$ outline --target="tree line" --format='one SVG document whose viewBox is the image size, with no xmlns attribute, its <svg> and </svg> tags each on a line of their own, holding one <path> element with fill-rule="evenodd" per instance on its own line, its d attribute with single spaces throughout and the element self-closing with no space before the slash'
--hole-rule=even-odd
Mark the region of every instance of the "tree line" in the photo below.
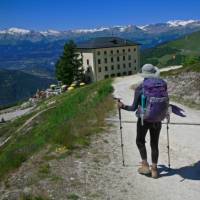
<svg viewBox="0 0 200 200">
<path fill-rule="evenodd" d="M 77 53 L 76 44 L 74 43 L 75 42 L 71 40 L 64 45 L 64 49 L 62 55 L 61 55 L 56 63 L 55 68 L 55 73 L 57 80 L 62 81 L 63 84 L 67 84 L 68 85 L 72 83 L 74 81 L 83 81 L 84 79 L 84 73 L 82 61 L 82 58 L 78 52 Z"/>
</svg>

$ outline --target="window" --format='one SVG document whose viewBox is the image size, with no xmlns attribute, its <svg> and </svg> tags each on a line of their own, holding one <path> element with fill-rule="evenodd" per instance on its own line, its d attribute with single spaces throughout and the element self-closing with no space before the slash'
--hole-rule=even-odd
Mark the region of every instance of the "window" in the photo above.
<svg viewBox="0 0 200 200">
<path fill-rule="evenodd" d="M 125 53 L 125 49 L 123 49 L 123 53 Z"/>
<path fill-rule="evenodd" d="M 114 70 L 114 65 L 112 65 L 111 68 L 111 70 Z"/>
<path fill-rule="evenodd" d="M 125 56 L 123 56 L 123 61 L 125 61 Z"/>
<path fill-rule="evenodd" d="M 113 57 L 111 57 L 111 62 L 113 62 Z"/>
<path fill-rule="evenodd" d="M 136 61 L 137 63 L 136 58 L 134 62 L 136 63 Z"/>
<path fill-rule="evenodd" d="M 104 55 L 108 54 L 107 53 L 107 51 L 104 51 Z"/>
<path fill-rule="evenodd" d="M 119 50 L 117 50 L 117 53 L 119 53 Z"/>
<path fill-rule="evenodd" d="M 118 63 L 120 61 L 120 57 L 118 55 L 117 59 Z"/>
<path fill-rule="evenodd" d="M 136 51 L 136 48 L 134 48 L 134 51 Z"/>
<path fill-rule="evenodd" d="M 98 59 L 98 64 L 101 64 L 101 59 Z"/>
<path fill-rule="evenodd" d="M 109 75 L 105 75 L 104 77 L 105 79 L 109 78 Z"/>
<path fill-rule="evenodd" d="M 115 74 L 111 74 L 111 77 L 115 77 Z"/>
<path fill-rule="evenodd" d="M 113 50 L 111 50 L 111 54 L 113 54 Z"/>
<path fill-rule="evenodd" d="M 131 60 L 131 55 L 129 55 L 128 58 L 128 60 Z"/>
<path fill-rule="evenodd" d="M 129 68 L 131 68 L 131 63 L 129 63 Z"/>
<path fill-rule="evenodd" d="M 137 70 L 136 66 L 135 69 L 134 67 L 135 71 Z"/>
<path fill-rule="evenodd" d="M 87 65 L 89 65 L 89 59 L 87 59 Z"/>
<path fill-rule="evenodd" d="M 123 72 L 123 75 L 127 75 L 127 72 Z"/>
<path fill-rule="evenodd" d="M 131 51 L 129 47 L 128 52 L 130 52 Z"/>
<path fill-rule="evenodd" d="M 120 69 L 120 65 L 118 64 L 117 68 Z"/>
<path fill-rule="evenodd" d="M 132 75 L 132 71 L 130 71 L 129 70 L 128 75 Z"/>
<path fill-rule="evenodd" d="M 105 71 L 108 71 L 108 67 L 106 65 L 105 67 Z"/>
<path fill-rule="evenodd" d="M 100 55 L 100 51 L 99 52 L 98 50 L 97 55 Z"/>
<path fill-rule="evenodd" d="M 123 64 L 123 68 L 126 68 L 126 64 Z"/>
<path fill-rule="evenodd" d="M 105 58 L 104 61 L 104 63 L 107 63 L 107 58 Z"/>
<path fill-rule="evenodd" d="M 121 77 L 121 73 L 117 73 L 118 78 L 120 75 Z"/>
<path fill-rule="evenodd" d="M 98 70 L 98 72 L 101 72 L 101 67 L 99 67 Z"/>
</svg>

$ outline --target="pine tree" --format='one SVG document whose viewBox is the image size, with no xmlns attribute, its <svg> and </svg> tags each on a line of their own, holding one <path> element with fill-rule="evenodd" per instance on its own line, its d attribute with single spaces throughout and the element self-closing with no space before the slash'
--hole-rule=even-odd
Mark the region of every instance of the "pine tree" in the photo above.
<svg viewBox="0 0 200 200">
<path fill-rule="evenodd" d="M 73 82 L 75 80 L 82 80 L 83 76 L 82 58 L 79 58 L 79 54 L 76 51 L 76 46 L 75 44 L 72 40 L 70 41 L 64 45 L 64 51 L 62 56 L 60 56 L 60 57 L 56 64 L 56 78 L 60 81 L 65 84 L 69 84 Z"/>
</svg>

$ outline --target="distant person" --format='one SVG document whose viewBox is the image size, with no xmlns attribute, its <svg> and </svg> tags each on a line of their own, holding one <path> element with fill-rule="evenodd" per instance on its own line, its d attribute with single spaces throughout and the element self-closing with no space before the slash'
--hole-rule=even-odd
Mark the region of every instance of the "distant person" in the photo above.
<svg viewBox="0 0 200 200">
<path fill-rule="evenodd" d="M 2 116 L 1 121 L 1 123 L 5 123 L 5 120 Z"/>
<path fill-rule="evenodd" d="M 161 122 L 166 116 L 168 112 L 169 100 L 167 90 L 167 86 L 166 82 L 159 77 L 160 73 L 157 67 L 156 67 L 151 64 L 145 64 L 142 68 L 142 74 L 141 74 L 144 78 L 143 82 L 135 89 L 135 94 L 133 103 L 131 106 L 123 104 L 122 102 L 118 102 L 118 107 L 128 111 L 136 111 L 136 116 L 138 117 L 137 126 L 137 130 L 136 143 L 140 153 L 142 161 L 141 163 L 141 167 L 139 167 L 138 172 L 145 175 L 150 175 L 154 178 L 158 178 L 158 173 L 157 166 L 159 154 L 159 150 L 158 145 L 159 141 L 159 137 L 162 125 Z M 149 129 L 150 135 L 151 155 L 152 163 L 151 170 L 147 160 L 147 153 L 145 143 L 145 137 Z"/>
</svg>

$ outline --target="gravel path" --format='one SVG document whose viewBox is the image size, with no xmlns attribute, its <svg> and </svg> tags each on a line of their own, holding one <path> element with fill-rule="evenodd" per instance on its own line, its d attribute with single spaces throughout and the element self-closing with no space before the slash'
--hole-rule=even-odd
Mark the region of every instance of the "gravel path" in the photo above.
<svg viewBox="0 0 200 200">
<path fill-rule="evenodd" d="M 164 124 L 163 126 L 160 139 L 160 151 L 159 168 L 161 176 L 159 179 L 155 180 L 138 174 L 136 165 L 140 160 L 138 151 L 135 142 L 136 133 L 135 132 L 136 128 L 135 124 L 123 124 L 123 131 L 125 150 L 125 161 L 128 166 L 121 169 L 117 176 L 122 177 L 119 183 L 128 190 L 127 191 L 123 198 L 119 195 L 122 193 L 116 191 L 112 191 L 113 195 L 112 199 L 138 199 L 149 200 L 153 199 L 160 200 L 170 200 L 174 199 L 179 200 L 179 199 L 192 200 L 198 199 L 200 195 L 200 147 L 199 143 L 200 139 L 200 126 L 173 126 L 171 125 L 169 130 L 170 136 L 171 160 L 172 170 L 168 172 L 167 165 L 167 151 L 166 147 L 167 143 L 166 134 L 166 128 Z M 137 75 L 124 78 L 117 78 L 114 83 L 114 89 L 115 87 L 114 95 L 122 98 L 122 102 L 126 104 L 131 104 L 133 99 L 133 92 L 130 88 L 131 84 L 135 84 L 143 80 Z M 180 118 L 173 115 L 171 121 L 176 122 L 200 122 L 200 111 L 196 111 L 181 105 L 180 106 L 185 110 L 188 117 L 186 118 Z M 123 120 L 136 120 L 136 118 L 132 112 L 122 111 L 122 116 Z M 147 136 L 148 155 L 150 155 L 149 140 Z M 133 187 L 131 188 L 127 186 L 131 183 Z"/>
<path fill-rule="evenodd" d="M 122 166 L 119 125 L 118 123 L 113 123 L 105 133 L 93 136 L 91 144 L 88 148 L 76 151 L 71 155 L 58 159 L 44 160 L 44 156 L 48 156 L 48 149 L 33 156 L 30 160 L 26 162 L 15 172 L 7 179 L 6 183 L 0 185 L 0 200 L 16 200 L 18 195 L 22 192 L 24 193 L 30 190 L 33 194 L 40 193 L 44 194 L 50 199 L 62 200 L 73 199 L 72 194 L 80 198 L 76 199 L 97 200 L 134 200 L 138 199 L 145 200 L 195 200 L 199 199 L 200 193 L 200 141 L 200 126 L 182 126 L 170 125 L 169 134 L 170 132 L 171 171 L 168 171 L 167 164 L 167 150 L 166 125 L 163 126 L 160 138 L 160 150 L 159 169 L 161 176 L 158 180 L 137 174 L 137 170 L 140 160 L 139 153 L 135 144 L 136 130 L 135 124 L 126 123 L 122 124 L 123 128 L 123 133 L 125 156 L 125 167 Z M 136 75 L 120 78 L 116 78 L 113 84 L 115 89 L 114 94 L 117 97 L 121 97 L 123 102 L 127 104 L 131 104 L 133 99 L 134 91 L 130 89 L 132 85 L 142 81 L 142 78 Z M 200 122 L 200 111 L 196 111 L 179 104 L 186 112 L 188 118 L 179 118 L 173 115 L 172 122 Z M 136 120 L 134 113 L 125 111 L 122 111 L 122 120 Z M 43 165 L 49 165 L 49 172 L 44 174 L 37 173 L 43 169 Z M 147 134 L 147 143 L 148 155 L 150 155 L 149 138 Z M 111 118 L 118 120 L 117 112 Z"/>
<path fill-rule="evenodd" d="M 29 113 L 33 108 L 34 107 L 28 107 L 30 108 L 23 109 L 19 108 L 12 110 L 6 111 L 5 109 L 5 112 L 1 111 L 0 116 L 0 121 L 3 117 L 6 121 L 12 120 L 25 114 Z"/>
</svg>

